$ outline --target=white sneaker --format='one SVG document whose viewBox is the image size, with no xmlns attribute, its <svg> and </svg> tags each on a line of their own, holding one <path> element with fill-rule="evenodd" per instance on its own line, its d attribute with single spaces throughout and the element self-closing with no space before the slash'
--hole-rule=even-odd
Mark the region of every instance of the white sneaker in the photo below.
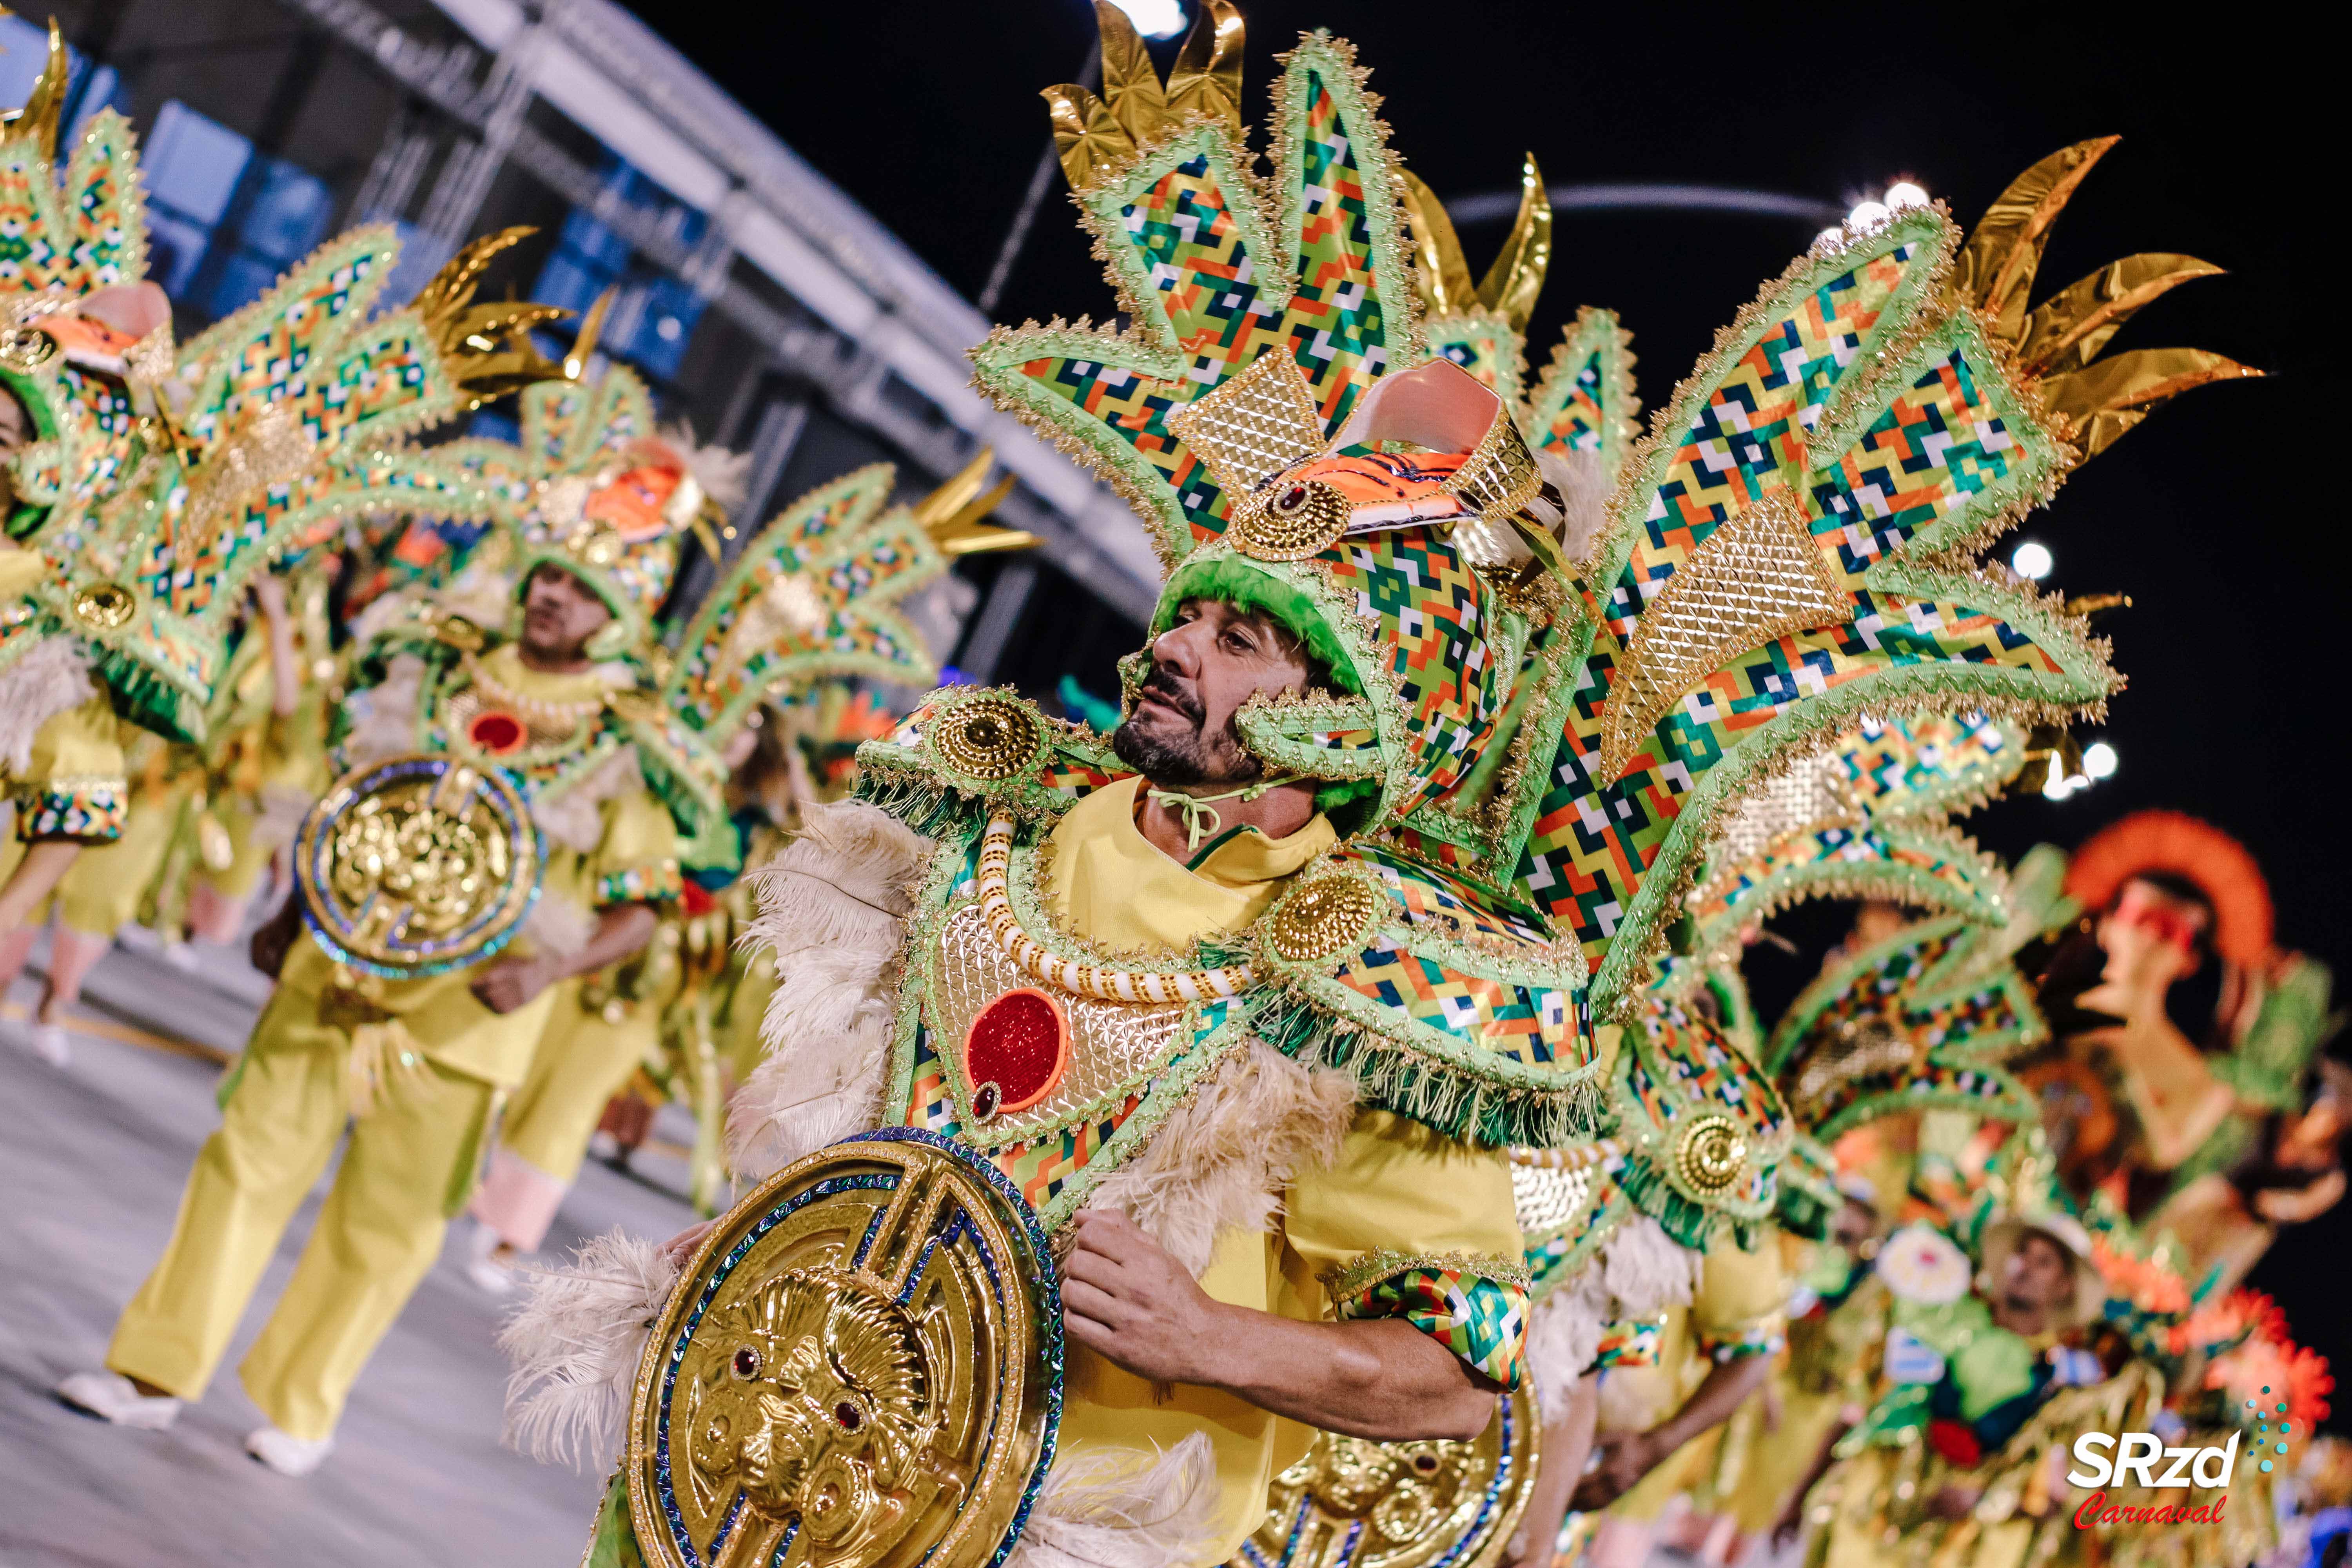
<svg viewBox="0 0 2352 1568">
<path fill-rule="evenodd" d="M 146 1430 L 163 1430 L 172 1426 L 181 1412 L 183 1402 L 174 1396 L 142 1394 L 129 1378 L 110 1371 L 89 1371 L 73 1373 L 58 1384 L 55 1392 L 66 1403 L 113 1424 Z"/>
<path fill-rule="evenodd" d="M 26 1043 L 33 1053 L 53 1067 L 63 1068 L 68 1065 L 71 1056 L 70 1037 L 66 1028 L 57 1024 L 35 1022 L 29 1025 L 26 1032 Z"/>
<path fill-rule="evenodd" d="M 272 1426 L 266 1426 L 249 1434 L 245 1443 L 248 1455 L 280 1475 L 297 1479 L 307 1477 L 314 1472 L 334 1448 L 333 1439 L 308 1440 L 296 1437 Z"/>
</svg>

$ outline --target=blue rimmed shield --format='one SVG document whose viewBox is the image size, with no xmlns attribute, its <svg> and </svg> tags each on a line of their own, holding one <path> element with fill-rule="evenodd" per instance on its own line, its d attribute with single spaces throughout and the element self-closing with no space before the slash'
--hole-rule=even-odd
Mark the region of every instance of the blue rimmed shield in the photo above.
<svg viewBox="0 0 2352 1568">
<path fill-rule="evenodd" d="M 1053 1457 L 1062 1392 L 1061 1308 L 1051 1253 L 1029 1207 L 999 1171 L 950 1142 L 911 1130 L 884 1130 L 827 1147 L 774 1174 L 715 1225 L 686 1267 L 652 1332 L 635 1386 L 625 1464 L 631 1531 L 646 1563 L 662 1568 L 755 1568 L 817 1563 L 850 1568 L 992 1568 L 1012 1551 Z"/>
<path fill-rule="evenodd" d="M 1382 1443 L 1326 1432 L 1318 1435 L 1306 1454 L 1274 1479 L 1267 1518 L 1238 1551 L 1228 1568 L 1481 1568 L 1499 1561 L 1525 1510 L 1537 1473 L 1539 1420 L 1526 1384 L 1498 1399 L 1496 1415 L 1478 1439 Z"/>
<path fill-rule="evenodd" d="M 297 836 L 293 858 L 306 927 L 321 948 L 338 962 L 387 979 L 417 979 L 476 963 L 495 954 L 518 932 L 538 897 L 544 861 L 543 843 L 520 788 L 507 773 L 440 753 L 415 753 L 368 763 L 347 774 L 310 810 Z"/>
</svg>

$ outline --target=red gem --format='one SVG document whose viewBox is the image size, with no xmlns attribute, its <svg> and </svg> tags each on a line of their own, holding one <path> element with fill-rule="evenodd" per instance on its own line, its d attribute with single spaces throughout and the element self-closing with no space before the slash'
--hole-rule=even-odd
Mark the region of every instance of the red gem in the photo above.
<svg viewBox="0 0 2352 1568">
<path fill-rule="evenodd" d="M 1938 1455 L 1953 1465 L 1972 1469 L 1980 1463 L 1983 1457 L 1981 1444 L 1972 1426 L 1949 1418 L 1936 1418 L 1929 1424 L 1928 1437 L 1930 1445 Z"/>
<path fill-rule="evenodd" d="M 855 1405 L 845 1401 L 837 1404 L 835 1412 L 837 1423 L 845 1431 L 855 1432 L 862 1426 L 862 1415 Z"/>
<path fill-rule="evenodd" d="M 968 1082 L 996 1089 L 995 1105 L 982 1110 L 982 1095 L 975 1094 L 974 1108 L 983 1118 L 1000 1111 L 1018 1111 L 1038 1102 L 1050 1092 L 1066 1070 L 1069 1044 L 1069 1026 L 1058 1002 L 1041 990 L 1024 988 L 1006 993 L 983 1007 L 970 1025 L 964 1042 L 964 1065 Z"/>
<path fill-rule="evenodd" d="M 527 731 L 523 722 L 514 715 L 502 710 L 491 710 L 478 713 L 471 721 L 467 731 L 469 741 L 478 750 L 495 755 L 502 755 L 519 749 L 526 737 Z"/>
</svg>

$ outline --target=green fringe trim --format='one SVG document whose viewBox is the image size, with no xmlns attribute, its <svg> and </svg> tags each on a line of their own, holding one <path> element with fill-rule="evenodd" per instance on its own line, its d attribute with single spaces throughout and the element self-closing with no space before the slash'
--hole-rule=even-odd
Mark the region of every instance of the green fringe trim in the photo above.
<svg viewBox="0 0 2352 1568">
<path fill-rule="evenodd" d="M 1776 1219 L 1780 1227 L 1806 1241 L 1819 1242 L 1827 1239 L 1835 1208 L 1814 1194 L 1792 1183 L 1784 1181 L 1780 1188 L 1776 1208 Z"/>
<path fill-rule="evenodd" d="M 152 668 L 124 652 L 85 642 L 84 647 L 92 657 L 92 671 L 105 686 L 116 715 L 124 721 L 178 742 L 199 745 L 205 738 L 205 706 L 161 677 Z"/>
<path fill-rule="evenodd" d="M 1349 695 L 1361 695 L 1365 689 L 1341 638 L 1325 619 L 1315 599 L 1306 591 L 1263 567 L 1229 556 L 1181 567 L 1164 589 L 1150 631 L 1155 637 L 1167 629 L 1184 599 L 1210 598 L 1266 615 L 1298 637 L 1311 657 L 1327 668 L 1334 683 Z"/>
<path fill-rule="evenodd" d="M 1590 1078 L 1553 1090 L 1513 1085 L 1422 1056 L 1408 1046 L 1335 1015 L 1279 985 L 1258 986 L 1238 1000 L 1256 1037 L 1291 1058 L 1348 1072 L 1356 1079 L 1361 1102 L 1409 1118 L 1452 1138 L 1477 1145 L 1556 1147 L 1601 1135 L 1601 1091 Z M 1243 952 L 1217 951 L 1204 942 L 1200 956 L 1209 965 L 1238 961 Z"/>
<path fill-rule="evenodd" d="M 851 797 L 891 815 L 919 835 L 941 841 L 975 838 L 984 830 L 991 810 L 990 802 L 909 773 L 885 777 L 862 767 Z"/>
<path fill-rule="evenodd" d="M 1689 1200 L 1673 1187 L 1662 1171 L 1640 1155 L 1629 1155 L 1612 1178 L 1637 1209 L 1656 1220 L 1675 1242 L 1693 1250 L 1705 1251 L 1727 1226 L 1742 1251 L 1754 1251 L 1763 1239 L 1761 1224 Z"/>
</svg>

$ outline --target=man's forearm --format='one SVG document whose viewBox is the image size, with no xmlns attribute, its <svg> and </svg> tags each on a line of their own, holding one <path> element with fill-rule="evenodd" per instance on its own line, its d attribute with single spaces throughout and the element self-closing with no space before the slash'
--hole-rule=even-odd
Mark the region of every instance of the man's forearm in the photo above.
<svg viewBox="0 0 2352 1568">
<path fill-rule="evenodd" d="M 1753 1354 L 1713 1365 L 1703 1382 L 1674 1416 L 1652 1430 L 1664 1454 L 1671 1454 L 1685 1443 L 1728 1418 L 1769 1376 L 1775 1358 L 1767 1354 Z"/>
<path fill-rule="evenodd" d="M 1227 1308 L 1230 1316 L 1211 1345 L 1207 1381 L 1256 1405 L 1316 1427 L 1373 1440 L 1475 1439 L 1493 1418 L 1496 1387 L 1441 1344 L 1408 1323 L 1390 1319 L 1328 1323 L 1303 1322 L 1244 1308 Z"/>
<path fill-rule="evenodd" d="M 82 846 L 70 840 L 52 839 L 32 843 L 4 887 L 0 887 L 0 932 L 26 924 L 34 908 L 54 889 L 80 853 Z"/>
<path fill-rule="evenodd" d="M 641 902 L 609 906 L 599 912 L 598 925 L 587 942 L 574 953 L 551 963 L 550 983 L 593 972 L 634 956 L 649 943 L 658 922 L 653 907 Z"/>
</svg>

